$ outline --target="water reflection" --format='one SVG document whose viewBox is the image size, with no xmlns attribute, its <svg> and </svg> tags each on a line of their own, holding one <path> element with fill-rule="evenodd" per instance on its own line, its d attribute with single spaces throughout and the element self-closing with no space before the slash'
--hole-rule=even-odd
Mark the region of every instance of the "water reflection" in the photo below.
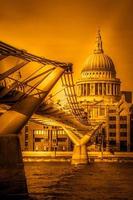
<svg viewBox="0 0 133 200">
<path fill-rule="evenodd" d="M 0 168 L 0 199 L 4 200 L 7 199 L 17 200 L 17 199 L 21 200 L 26 199 L 24 200 L 29 199 L 28 194 L 27 184 L 24 170 L 24 166 L 18 166 L 14 168 L 13 167 L 5 168 Z"/>
<path fill-rule="evenodd" d="M 133 163 L 94 163 L 87 166 L 72 166 L 68 163 L 25 163 L 25 172 L 27 180 L 28 190 L 29 196 L 27 196 L 25 181 L 22 176 L 22 172 L 16 171 L 18 172 L 13 171 L 10 175 L 10 181 L 7 183 L 6 178 L 0 181 L 0 191 L 3 196 L 5 192 L 11 194 L 2 199 L 7 199 L 12 197 L 13 200 L 17 199 L 30 200 L 69 200 L 67 199 L 74 200 L 121 200 L 133 200 L 132 190 L 133 174 Z M 0 175 L 5 171 L 0 170 Z"/>
</svg>

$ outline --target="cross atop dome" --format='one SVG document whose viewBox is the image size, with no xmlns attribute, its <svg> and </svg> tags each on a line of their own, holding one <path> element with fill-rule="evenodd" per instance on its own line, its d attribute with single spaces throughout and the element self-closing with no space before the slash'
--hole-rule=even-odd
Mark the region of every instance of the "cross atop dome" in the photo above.
<svg viewBox="0 0 133 200">
<path fill-rule="evenodd" d="M 102 41 L 100 31 L 100 29 L 98 29 L 96 36 L 96 42 L 95 46 L 94 53 L 98 54 L 99 53 L 103 53 L 104 51 L 103 52 Z"/>
</svg>

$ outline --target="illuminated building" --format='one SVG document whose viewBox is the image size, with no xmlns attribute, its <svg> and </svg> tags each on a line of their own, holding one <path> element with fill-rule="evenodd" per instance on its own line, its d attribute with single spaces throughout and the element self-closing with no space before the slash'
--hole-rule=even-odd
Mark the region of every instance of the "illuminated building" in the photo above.
<svg viewBox="0 0 133 200">
<path fill-rule="evenodd" d="M 22 134 L 20 134 L 21 147 L 23 151 L 56 151 L 54 150 L 61 151 L 68 151 L 72 150 L 72 143 L 67 135 L 62 128 L 61 128 L 57 126 L 44 126 L 40 124 L 37 124 L 32 122 L 28 122 L 28 123 L 22 130 Z"/>
<path fill-rule="evenodd" d="M 120 81 L 116 76 L 116 71 L 113 62 L 110 57 L 105 54 L 104 53 L 102 46 L 102 42 L 99 30 L 97 35 L 96 42 L 96 46 L 93 54 L 91 54 L 88 58 L 85 63 L 85 67 L 82 69 L 81 76 L 81 80 L 77 82 L 77 94 L 79 98 L 79 101 L 82 101 L 87 100 L 92 102 L 99 101 L 104 101 L 104 104 L 110 104 L 113 100 L 113 102 L 118 101 L 118 100 L 120 96 Z"/>
<path fill-rule="evenodd" d="M 117 151 L 129 151 L 132 149 L 131 130 L 132 111 L 131 92 L 122 92 L 120 88 L 121 84 L 120 80 L 116 76 L 116 72 L 115 67 L 111 58 L 104 53 L 100 31 L 98 31 L 96 38 L 96 43 L 95 48 L 93 54 L 89 55 L 81 72 L 81 79 L 76 82 L 78 100 L 81 107 L 85 109 L 88 115 L 88 118 L 92 123 L 96 121 L 105 121 L 106 125 L 105 126 L 105 146 L 107 150 L 111 149 L 111 148 Z"/>
<path fill-rule="evenodd" d="M 81 72 L 81 79 L 76 82 L 76 86 L 77 96 L 80 107 L 84 109 L 87 113 L 88 119 L 91 123 L 100 122 L 98 121 L 105 122 L 104 134 L 97 135 L 94 141 L 95 145 L 90 146 L 90 149 L 94 151 L 100 150 L 101 144 L 101 137 L 103 137 L 104 143 L 104 150 L 123 151 L 133 151 L 133 120 L 132 97 L 132 93 L 129 91 L 121 91 L 121 83 L 120 79 L 116 77 L 116 72 L 114 64 L 112 60 L 109 56 L 104 53 L 100 31 L 98 31 L 96 38 L 96 43 L 95 48 L 93 52 L 87 59 L 85 63 L 84 67 Z M 28 129 L 24 130 L 21 139 L 23 150 L 44 151 L 50 151 L 55 149 L 60 150 L 65 150 L 67 151 L 72 150 L 72 144 L 66 133 L 59 127 L 35 125 L 29 121 Z"/>
</svg>

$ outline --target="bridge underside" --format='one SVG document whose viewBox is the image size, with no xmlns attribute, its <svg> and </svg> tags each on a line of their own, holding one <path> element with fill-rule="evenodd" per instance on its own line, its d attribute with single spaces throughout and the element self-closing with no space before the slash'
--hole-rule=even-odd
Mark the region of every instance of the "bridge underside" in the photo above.
<svg viewBox="0 0 133 200">
<path fill-rule="evenodd" d="M 38 114 L 33 114 L 30 120 L 36 123 L 42 124 L 45 125 L 57 126 L 61 126 L 67 134 L 73 143 L 74 147 L 72 159 L 72 164 L 87 164 L 88 162 L 87 146 L 86 145 L 91 138 L 95 133 L 100 126 L 100 125 L 95 126 L 95 129 L 92 129 L 92 127 L 88 127 L 84 125 L 83 125 L 72 116 L 72 115 L 64 113 L 63 111 L 59 110 L 56 107 L 56 112 L 54 112 L 55 110 L 55 106 L 52 107 L 50 104 L 50 106 L 46 106 L 47 110 L 46 112 L 45 107 L 44 105 L 44 109 L 43 113 L 39 114 L 39 109 L 35 112 Z M 2 163 L 1 161 L 0 165 L 10 166 L 8 165 L 13 165 L 14 162 L 16 166 L 21 164 L 20 163 L 22 164 L 22 158 L 19 141 L 19 138 L 17 134 L 6 134 L 5 136 L 1 135 L 0 139 L 0 143 L 2 143 L 0 152 L 6 148 L 8 145 L 8 149 L 7 151 L 2 153 L 4 158 L 2 158 Z M 3 114 L 7 111 L 3 110 Z M 49 111 L 50 109 L 50 113 L 49 115 Z M 10 158 L 13 157 L 13 159 Z"/>
<path fill-rule="evenodd" d="M 4 113 L 0 117 L 0 123 L 2 124 L 0 127 L 0 166 L 16 166 L 22 164 L 22 158 L 18 136 L 21 130 L 28 121 L 30 119 L 39 122 L 38 118 L 45 123 L 44 120 L 45 117 L 52 119 L 56 123 L 64 129 L 74 144 L 75 145 L 72 159 L 72 163 L 79 164 L 88 163 L 86 145 L 87 143 L 101 125 L 99 124 L 92 127 L 88 123 L 85 113 L 81 110 L 77 101 L 72 74 L 72 64 L 68 63 L 63 63 L 46 59 L 46 58 L 36 56 L 25 51 L 17 49 L 13 47 L 2 42 L 0 42 L 0 61 L 10 56 L 18 58 L 21 61 L 11 68 L 6 69 L 4 72 L 0 72 L 0 103 L 10 105 L 10 108 Z M 64 87 L 64 91 L 69 105 L 71 109 L 72 114 L 66 113 L 60 109 L 56 108 L 54 105 L 50 106 L 46 104 L 45 100 L 51 90 L 60 78 Z M 41 64 L 42 66 L 38 68 L 33 72 L 27 75 L 29 77 L 22 77 L 19 73 L 19 80 L 12 77 L 12 75 L 22 69 L 26 66 L 34 62 Z M 36 113 L 36 117 L 32 114 Z"/>
</svg>

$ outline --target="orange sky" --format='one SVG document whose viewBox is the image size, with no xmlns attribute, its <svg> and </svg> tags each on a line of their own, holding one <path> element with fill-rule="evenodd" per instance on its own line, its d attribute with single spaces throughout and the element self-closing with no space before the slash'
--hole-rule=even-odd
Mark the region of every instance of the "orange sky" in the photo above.
<svg viewBox="0 0 133 200">
<path fill-rule="evenodd" d="M 75 80 L 79 78 L 80 72 L 87 57 L 93 50 L 95 42 L 95 37 L 98 27 L 100 27 L 103 41 L 103 47 L 105 51 L 113 60 L 115 65 L 116 65 L 117 75 L 123 83 L 122 85 L 122 89 L 133 90 L 133 59 L 132 55 L 133 49 L 133 15 L 132 11 L 133 5 L 133 0 L 0 0 L 0 40 L 20 48 L 21 48 L 38 55 L 62 61 L 71 62 L 74 64 Z"/>
</svg>

